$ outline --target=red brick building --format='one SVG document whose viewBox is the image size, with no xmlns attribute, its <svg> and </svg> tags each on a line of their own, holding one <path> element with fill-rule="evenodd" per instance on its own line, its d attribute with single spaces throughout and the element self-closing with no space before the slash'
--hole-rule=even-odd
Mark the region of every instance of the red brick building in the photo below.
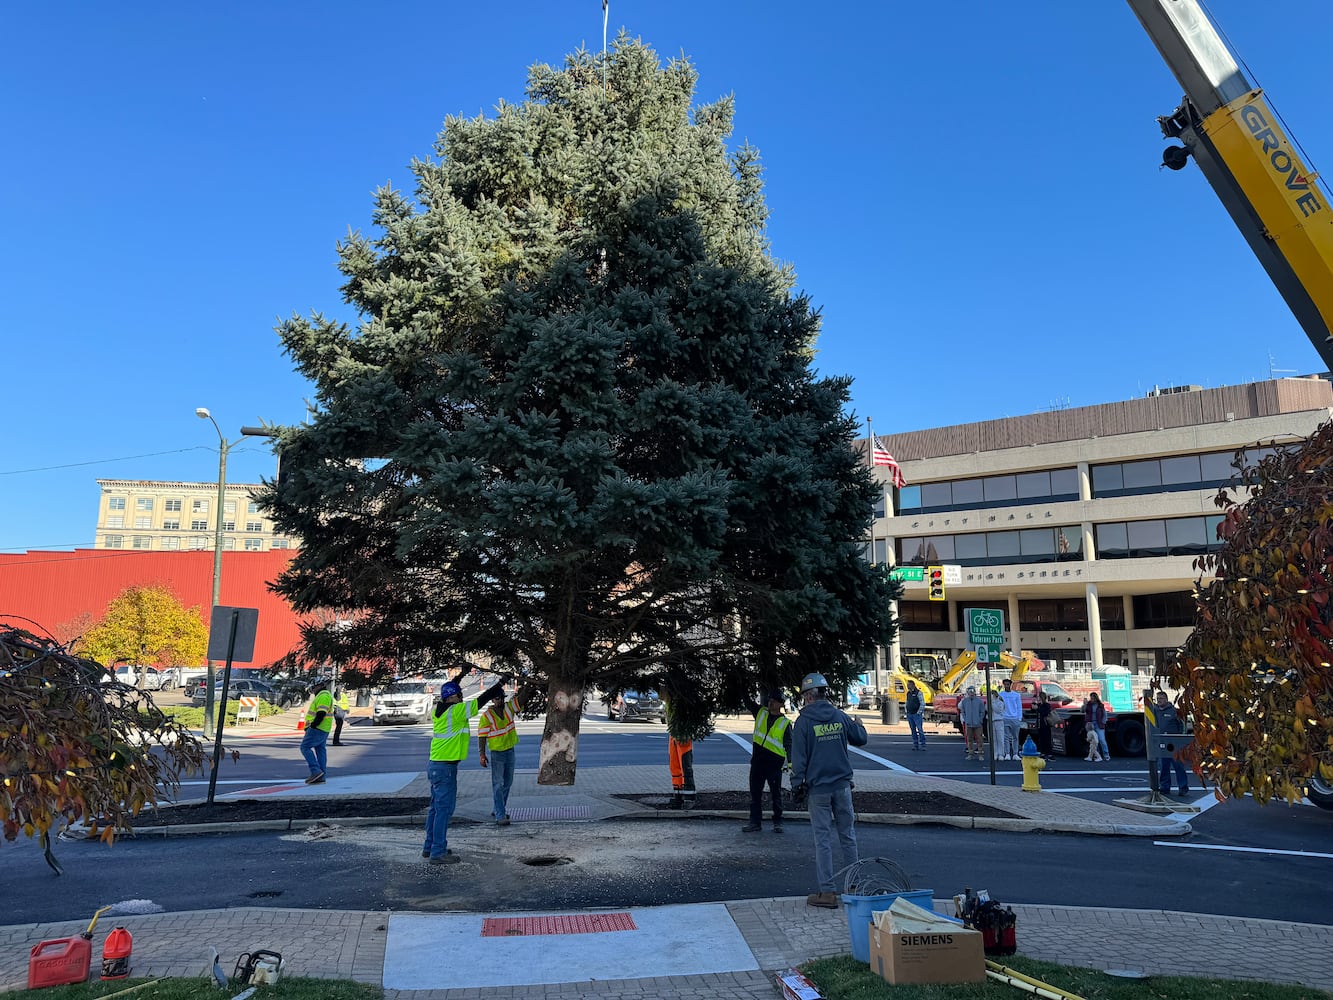
<svg viewBox="0 0 1333 1000">
<path fill-rule="evenodd" d="M 131 586 L 162 585 L 186 607 L 197 607 L 206 627 L 212 602 L 213 552 L 208 550 L 162 552 L 100 549 L 77 549 L 69 552 L 41 551 L 0 555 L 0 623 L 17 625 L 38 634 L 50 633 L 65 642 L 102 617 L 110 601 Z M 264 666 L 282 657 L 299 644 L 298 615 L 267 586 L 284 570 L 295 553 L 288 549 L 258 552 L 224 551 L 222 563 L 221 605 L 259 609 L 254 666 Z"/>
</svg>

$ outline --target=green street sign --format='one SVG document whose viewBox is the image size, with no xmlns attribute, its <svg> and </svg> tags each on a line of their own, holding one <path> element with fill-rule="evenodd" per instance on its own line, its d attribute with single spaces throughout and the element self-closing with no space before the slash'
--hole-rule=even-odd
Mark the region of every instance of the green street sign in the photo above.
<svg viewBox="0 0 1333 1000">
<path fill-rule="evenodd" d="M 890 576 L 892 580 L 903 582 L 924 582 L 924 566 L 900 566 L 894 567 L 890 570 Z"/>
<path fill-rule="evenodd" d="M 1003 647 L 1003 612 L 994 609 L 971 608 L 967 610 L 969 642 L 975 645 L 982 645 Z"/>
</svg>

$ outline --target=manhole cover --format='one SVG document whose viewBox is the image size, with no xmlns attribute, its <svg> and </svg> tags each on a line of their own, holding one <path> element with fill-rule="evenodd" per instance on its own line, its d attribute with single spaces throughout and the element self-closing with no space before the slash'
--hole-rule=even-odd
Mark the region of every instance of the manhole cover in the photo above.
<svg viewBox="0 0 1333 1000">
<path fill-rule="evenodd" d="M 573 859 L 568 857 L 549 855 L 539 855 L 522 859 L 522 863 L 530 866 L 541 867 L 563 865 L 572 863 Z"/>
</svg>

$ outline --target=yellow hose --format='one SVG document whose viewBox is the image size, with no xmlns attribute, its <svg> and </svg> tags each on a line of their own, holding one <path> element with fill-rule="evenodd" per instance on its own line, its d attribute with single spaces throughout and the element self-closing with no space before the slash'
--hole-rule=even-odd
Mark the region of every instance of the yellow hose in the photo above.
<svg viewBox="0 0 1333 1000">
<path fill-rule="evenodd" d="M 1035 979 L 1015 970 L 987 960 L 987 975 L 991 978 L 1050 1000 L 1083 1000 L 1083 998 L 1047 983 Z"/>
</svg>

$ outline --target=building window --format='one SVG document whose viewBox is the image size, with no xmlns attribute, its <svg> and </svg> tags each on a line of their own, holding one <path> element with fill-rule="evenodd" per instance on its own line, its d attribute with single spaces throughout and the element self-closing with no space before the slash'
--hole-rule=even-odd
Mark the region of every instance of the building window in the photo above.
<svg viewBox="0 0 1333 1000">
<path fill-rule="evenodd" d="M 209 501 L 205 499 L 194 499 L 191 504 L 192 513 L 200 513 L 207 514 L 209 510 Z"/>
<path fill-rule="evenodd" d="M 126 509 L 126 498 L 122 497 L 112 497 L 108 499 L 108 510 L 120 510 L 122 511 Z"/>
<path fill-rule="evenodd" d="M 1141 629 L 1171 627 L 1193 627 L 1195 623 L 1196 605 L 1192 594 L 1187 592 L 1138 595 L 1133 597 L 1133 613 L 1136 628 Z"/>
<path fill-rule="evenodd" d="M 203 519 L 195 519 L 191 521 L 191 530 L 198 531 L 208 530 L 209 525 L 207 520 Z"/>
<path fill-rule="evenodd" d="M 137 529 L 148 529 L 152 527 L 152 520 L 151 516 L 136 516 L 134 519 L 134 527 Z"/>
<path fill-rule="evenodd" d="M 246 532 L 263 532 L 263 525 L 261 521 L 248 521 L 246 524 Z"/>
<path fill-rule="evenodd" d="M 1101 627 L 1104 631 L 1116 630 L 1121 631 L 1125 629 L 1124 600 L 1120 597 L 1110 597 L 1099 601 L 1099 615 Z M 1108 651 L 1104 651 L 1107 662 L 1114 663 L 1122 663 L 1121 659 L 1111 657 Z"/>
<path fill-rule="evenodd" d="M 247 503 L 247 513 L 251 514 L 255 514 L 259 512 L 258 503 L 252 500 Z M 882 508 L 883 499 L 881 494 L 880 502 Z"/>
<path fill-rule="evenodd" d="M 285 538 L 275 538 L 272 542 L 272 549 L 282 549 L 284 550 L 289 548 L 289 541 Z"/>
<path fill-rule="evenodd" d="M 153 512 L 155 503 L 154 498 L 148 497 L 140 497 L 136 499 L 136 510 Z"/>
<path fill-rule="evenodd" d="M 208 537 L 195 535 L 190 537 L 188 545 L 189 549 L 194 550 L 202 550 L 208 548 Z"/>
<path fill-rule="evenodd" d="M 107 519 L 107 527 L 112 528 L 124 528 L 124 515 L 109 515 Z"/>
<path fill-rule="evenodd" d="M 167 499 L 164 503 L 164 509 L 168 512 L 182 512 L 182 499 Z"/>
<path fill-rule="evenodd" d="M 236 512 L 236 501 L 224 501 L 224 513 L 234 515 Z"/>
<path fill-rule="evenodd" d="M 1041 470 L 1005 475 L 927 483 L 905 487 L 899 493 L 899 514 L 918 513 L 1028 504 L 1036 501 L 1063 501 L 1079 499 L 1079 480 L 1076 468 Z"/>
<path fill-rule="evenodd" d="M 230 551 L 235 549 L 235 539 L 231 537 L 224 537 L 223 542 L 223 547 L 224 551 Z"/>
<path fill-rule="evenodd" d="M 244 540 L 244 549 L 247 551 L 262 551 L 263 547 L 263 539 L 250 539 L 248 538 Z"/>
<path fill-rule="evenodd" d="M 151 549 L 151 544 L 152 540 L 151 536 L 135 535 L 132 539 L 132 548 L 143 550 Z"/>
<path fill-rule="evenodd" d="M 175 537 L 165 537 L 161 539 L 161 548 L 164 550 L 178 550 L 180 547 L 180 539 Z"/>
<path fill-rule="evenodd" d="M 1207 515 L 1202 517 L 1192 517 L 1098 524 L 1094 527 L 1098 558 L 1105 559 L 1195 555 L 1219 549 L 1221 544 L 1217 537 L 1217 529 L 1223 519 L 1221 515 Z"/>
<path fill-rule="evenodd" d="M 170 520 L 164 520 L 162 527 L 165 530 L 171 531 L 180 530 L 180 525 L 181 523 L 179 519 L 172 519 Z"/>
<path fill-rule="evenodd" d="M 938 631 L 947 630 L 947 602 L 915 601 L 901 601 L 897 604 L 900 629 L 918 631 Z"/>
<path fill-rule="evenodd" d="M 1085 631 L 1088 625 L 1086 602 L 1080 599 L 1057 599 L 1019 601 L 1020 630 L 1049 631 Z"/>
<path fill-rule="evenodd" d="M 1235 482 L 1239 476 L 1233 464 L 1236 459 L 1236 452 L 1215 452 L 1091 466 L 1092 496 L 1098 498 L 1221 487 Z M 1276 450 L 1270 447 L 1241 449 L 1240 460 L 1243 467 L 1252 467 Z"/>
<path fill-rule="evenodd" d="M 106 535 L 104 538 L 104 548 L 118 549 L 123 547 L 123 535 Z"/>
<path fill-rule="evenodd" d="M 222 526 L 223 530 L 228 532 L 237 530 L 235 528 L 236 523 L 234 520 L 228 521 L 224 520 Z"/>
</svg>

